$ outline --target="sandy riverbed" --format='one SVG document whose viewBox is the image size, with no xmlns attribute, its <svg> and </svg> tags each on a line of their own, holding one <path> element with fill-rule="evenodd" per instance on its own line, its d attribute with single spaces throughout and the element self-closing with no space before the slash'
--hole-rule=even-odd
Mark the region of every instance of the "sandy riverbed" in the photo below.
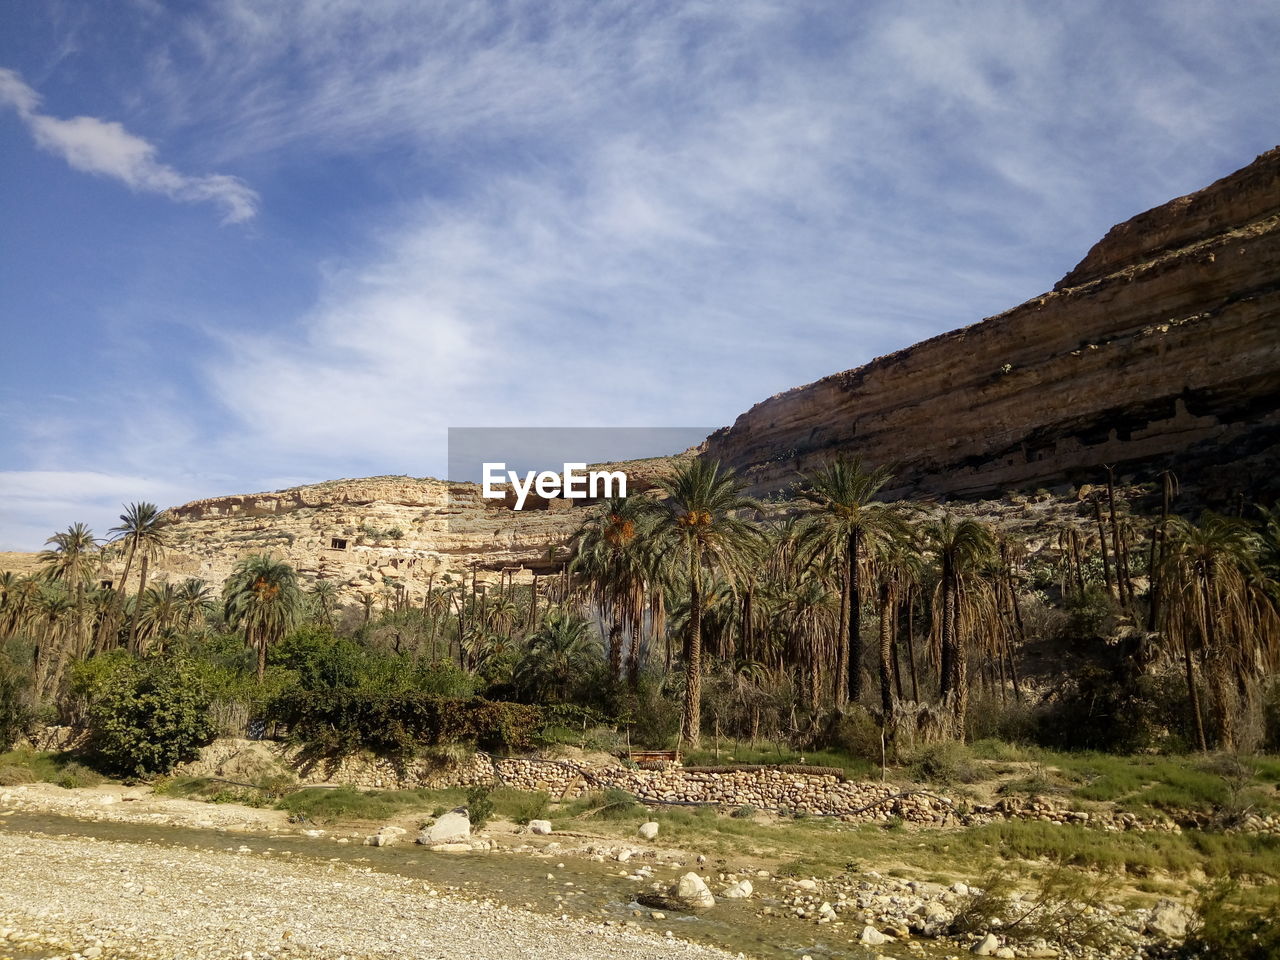
<svg viewBox="0 0 1280 960">
<path fill-rule="evenodd" d="M 456 958 L 506 960 L 521 958 L 625 958 L 683 957 L 722 960 L 732 954 L 651 933 L 576 919 L 551 917 L 488 901 L 441 893 L 420 880 L 371 872 L 341 863 L 291 862 L 246 853 L 168 848 L 76 837 L 0 832 L 0 933 L 20 952 L 31 954 L 161 958 L 370 958 Z"/>
</svg>

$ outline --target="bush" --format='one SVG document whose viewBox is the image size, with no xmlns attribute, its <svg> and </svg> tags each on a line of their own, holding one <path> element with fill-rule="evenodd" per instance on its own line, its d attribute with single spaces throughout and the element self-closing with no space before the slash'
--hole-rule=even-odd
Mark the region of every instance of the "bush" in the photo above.
<svg viewBox="0 0 1280 960">
<path fill-rule="evenodd" d="M 466 804 L 469 818 L 472 827 L 477 830 L 483 828 L 491 818 L 494 812 L 494 802 L 492 798 L 492 787 L 485 785 L 476 785 L 468 791 Z"/>
<path fill-rule="evenodd" d="M 917 751 L 910 762 L 910 771 L 912 778 L 918 781 L 943 784 L 972 783 L 980 776 L 967 750 L 962 744 L 952 741 L 925 745 Z"/>
<path fill-rule="evenodd" d="M 125 776 L 145 776 L 168 772 L 177 764 L 196 757 L 199 747 L 211 740 L 214 730 L 209 715 L 210 699 L 198 676 L 184 660 L 137 660 L 120 651 L 78 664 L 73 677 L 73 691 L 84 699 L 91 750 L 104 768 Z"/>
<path fill-rule="evenodd" d="M 281 697 L 271 706 L 271 718 L 290 725 L 294 737 L 334 752 L 344 753 L 362 749 L 405 760 L 414 755 L 421 747 L 460 742 L 474 743 L 486 750 L 508 751 L 530 748 L 544 717 L 538 707 L 475 697 L 463 700 L 415 692 L 389 695 L 369 691 L 337 689 L 323 692 L 294 691 Z"/>
<path fill-rule="evenodd" d="M 1245 902 L 1237 885 L 1231 882 L 1216 885 L 1203 893 L 1196 907 L 1201 919 L 1201 925 L 1186 939 L 1178 953 L 1179 958 L 1211 957 L 1215 960 L 1273 960 L 1280 955 L 1280 916 L 1264 906 Z M 1269 895 L 1277 893 L 1273 887 Z"/>
<path fill-rule="evenodd" d="M 14 664 L 8 655 L 0 652 L 0 750 L 8 749 L 18 737 L 28 730 L 33 718 L 28 697 L 28 676 Z"/>
<path fill-rule="evenodd" d="M 35 775 L 29 767 L 13 764 L 0 765 L 0 786 L 11 786 L 31 783 L 36 781 Z"/>
<path fill-rule="evenodd" d="M 834 716 L 825 734 L 813 745 L 833 749 L 845 754 L 871 762 L 878 765 L 881 760 L 882 743 L 880 726 L 867 710 L 859 705 L 850 704 L 844 714 Z"/>
<path fill-rule="evenodd" d="M 52 782 L 66 789 L 97 786 L 104 782 L 106 778 L 90 768 L 79 762 L 72 762 L 65 765 Z"/>
</svg>

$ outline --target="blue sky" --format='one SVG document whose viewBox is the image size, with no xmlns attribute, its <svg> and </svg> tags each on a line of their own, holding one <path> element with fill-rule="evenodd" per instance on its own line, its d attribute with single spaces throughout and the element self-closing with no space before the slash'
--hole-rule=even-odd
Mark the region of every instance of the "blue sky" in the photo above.
<svg viewBox="0 0 1280 960">
<path fill-rule="evenodd" d="M 12 0 L 0 9 L 0 324 L 0 548 L 32 548 L 76 519 L 105 534 L 124 500 L 179 501 L 347 476 L 443 473 L 448 426 L 623 426 L 724 424 L 762 398 L 1010 307 L 1052 286 L 1112 224 L 1231 172 L 1280 141 L 1280 9 L 1275 3 L 725 2 L 504 2 Z"/>
</svg>

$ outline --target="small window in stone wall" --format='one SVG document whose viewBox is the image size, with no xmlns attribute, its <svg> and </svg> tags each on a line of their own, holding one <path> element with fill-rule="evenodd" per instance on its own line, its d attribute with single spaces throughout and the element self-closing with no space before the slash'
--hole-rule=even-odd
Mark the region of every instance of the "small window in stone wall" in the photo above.
<svg viewBox="0 0 1280 960">
<path fill-rule="evenodd" d="M 343 550 L 347 549 L 348 541 L 343 538 L 336 538 L 331 538 L 330 545 L 331 549 L 339 550 Z"/>
</svg>

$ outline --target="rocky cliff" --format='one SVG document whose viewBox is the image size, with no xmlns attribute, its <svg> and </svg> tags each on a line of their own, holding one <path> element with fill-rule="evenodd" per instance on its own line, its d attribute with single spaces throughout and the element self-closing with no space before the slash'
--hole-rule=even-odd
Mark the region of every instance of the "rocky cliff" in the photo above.
<svg viewBox="0 0 1280 960">
<path fill-rule="evenodd" d="M 531 494 L 524 509 L 516 513 L 507 502 L 484 499 L 478 484 L 390 476 L 325 482 L 266 493 L 224 496 L 196 501 L 165 511 L 170 546 L 153 568 L 157 581 L 195 577 L 219 587 L 240 559 L 251 554 L 270 553 L 294 566 L 305 580 L 326 579 L 337 585 L 347 601 L 358 595 L 403 591 L 410 598 L 418 598 L 444 574 L 494 581 L 505 575 L 526 583 L 535 574 L 560 570 L 561 561 L 548 556 L 549 549 L 565 544 L 582 521 L 588 501 L 546 500 Z M 671 469 L 672 457 L 601 466 L 626 470 L 631 490 L 643 492 Z M 121 575 L 124 561 L 117 557 L 105 579 Z"/>
<path fill-rule="evenodd" d="M 747 475 L 757 493 L 778 490 L 837 452 L 859 456 L 872 464 L 895 464 L 897 494 L 995 495 L 1011 488 L 1097 480 L 1101 464 L 1115 464 L 1132 474 L 1172 465 L 1181 476 L 1254 496 L 1275 494 L 1280 456 L 1280 147 L 1223 180 L 1117 225 L 1052 290 L 1005 313 L 765 400 L 709 439 L 708 453 Z"/>
</svg>

